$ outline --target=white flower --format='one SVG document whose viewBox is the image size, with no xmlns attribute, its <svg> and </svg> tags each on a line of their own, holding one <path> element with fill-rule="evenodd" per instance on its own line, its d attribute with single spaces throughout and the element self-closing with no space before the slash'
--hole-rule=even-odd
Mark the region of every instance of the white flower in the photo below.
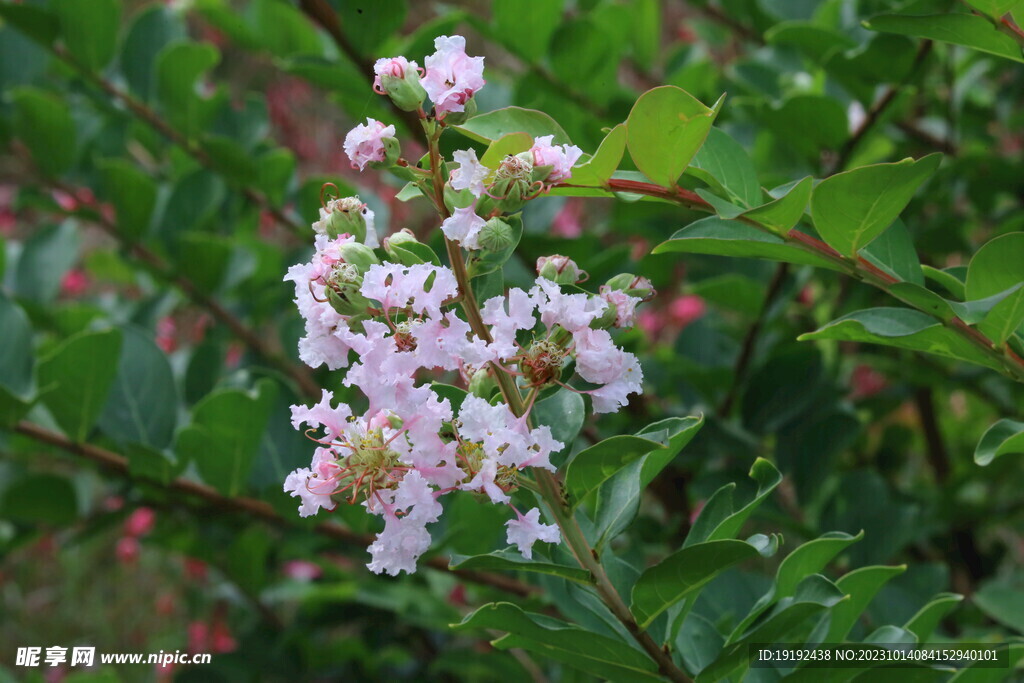
<svg viewBox="0 0 1024 683">
<path fill-rule="evenodd" d="M 453 158 L 460 166 L 452 172 L 450 182 L 453 189 L 460 190 L 469 189 L 472 195 L 478 198 L 483 194 L 484 188 L 483 182 L 490 170 L 479 162 L 474 149 L 454 151 Z"/>
<path fill-rule="evenodd" d="M 478 238 L 481 230 L 487 222 L 475 213 L 475 206 L 463 208 L 456 208 L 451 215 L 442 222 L 441 230 L 448 239 L 459 243 L 463 248 L 475 250 L 480 248 Z"/>
<path fill-rule="evenodd" d="M 507 543 L 517 545 L 524 558 L 532 560 L 532 546 L 538 540 L 550 543 L 557 543 L 561 540 L 558 526 L 541 523 L 539 519 L 539 512 L 538 508 L 533 508 L 524 515 L 517 514 L 517 518 L 507 522 Z"/>
</svg>

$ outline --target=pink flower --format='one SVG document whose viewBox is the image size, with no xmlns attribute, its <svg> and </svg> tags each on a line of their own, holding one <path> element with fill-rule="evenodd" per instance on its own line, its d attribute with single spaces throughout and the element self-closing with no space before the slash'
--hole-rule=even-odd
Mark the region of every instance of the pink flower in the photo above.
<svg viewBox="0 0 1024 683">
<path fill-rule="evenodd" d="M 346 136 L 343 147 L 352 164 L 352 168 L 358 168 L 361 172 L 369 162 L 384 162 L 386 154 L 384 138 L 395 138 L 396 132 L 394 125 L 386 126 L 381 122 L 368 117 L 366 124 L 360 124 L 353 128 Z"/>
<path fill-rule="evenodd" d="M 470 98 L 486 84 L 483 75 L 484 57 L 468 57 L 465 51 L 465 38 L 461 36 L 439 36 L 434 42 L 436 53 L 425 58 L 426 72 L 421 84 L 434 104 L 435 115 L 441 117 L 448 112 L 463 112 Z"/>
<path fill-rule="evenodd" d="M 294 497 L 300 498 L 301 503 L 298 509 L 300 517 L 306 517 L 316 514 L 320 508 L 333 509 L 335 505 L 331 497 L 334 488 L 334 481 L 318 482 L 309 468 L 302 468 L 294 471 L 287 476 L 284 483 L 284 492 L 289 493 Z"/>
<path fill-rule="evenodd" d="M 138 560 L 140 553 L 140 545 L 137 539 L 131 536 L 124 536 L 117 541 L 115 552 L 116 557 L 122 564 L 129 565 L 133 564 Z"/>
<path fill-rule="evenodd" d="M 582 155 L 582 151 L 579 147 L 572 145 L 552 145 L 553 135 L 536 138 L 530 151 L 533 155 L 535 166 L 549 166 L 553 169 L 547 179 L 550 183 L 570 179 L 572 167 Z"/>
<path fill-rule="evenodd" d="M 399 79 L 404 79 L 408 70 L 416 71 L 419 67 L 415 61 L 410 62 L 403 56 L 391 58 L 382 58 L 375 61 L 374 68 L 375 78 L 373 84 L 373 89 L 380 94 L 386 94 L 381 80 L 385 75 Z"/>
<path fill-rule="evenodd" d="M 674 299 L 669 305 L 668 309 L 668 313 L 670 320 L 681 328 L 685 327 L 705 314 L 706 309 L 706 305 L 704 301 L 700 296 L 694 295 L 684 295 Z"/>
<path fill-rule="evenodd" d="M 558 526 L 541 523 L 539 519 L 539 509 L 533 508 L 524 515 L 519 514 L 516 510 L 517 518 L 507 522 L 507 543 L 517 545 L 524 558 L 532 560 L 532 546 L 538 540 L 550 543 L 557 543 L 561 540 Z"/>
<path fill-rule="evenodd" d="M 285 563 L 283 569 L 284 574 L 291 579 L 302 582 L 310 582 L 318 578 L 322 575 L 322 570 L 319 565 L 312 562 L 301 560 L 293 560 Z"/>
<path fill-rule="evenodd" d="M 186 557 L 183 564 L 184 573 L 187 579 L 199 582 L 203 582 L 207 578 L 208 570 L 206 563 L 196 558 Z"/>
<path fill-rule="evenodd" d="M 612 289 L 606 286 L 600 286 L 600 296 L 611 306 L 615 308 L 616 312 L 616 318 L 613 326 L 620 328 L 631 328 L 634 323 L 636 306 L 641 301 L 639 298 L 631 296 L 620 290 L 616 289 Z"/>
<path fill-rule="evenodd" d="M 456 208 L 450 217 L 444 220 L 441 226 L 441 230 L 448 239 L 458 242 L 464 249 L 475 250 L 480 248 L 478 238 L 481 230 L 487 222 L 475 213 L 475 205 L 464 208 Z"/>
<path fill-rule="evenodd" d="M 850 395 L 851 399 L 856 400 L 868 398 L 877 394 L 884 390 L 888 384 L 884 375 L 865 364 L 860 364 L 854 368 L 850 378 L 852 389 Z"/>
<path fill-rule="evenodd" d="M 469 189 L 472 195 L 479 198 L 484 192 L 484 180 L 490 171 L 478 161 L 475 150 L 471 149 L 453 152 L 453 160 L 459 164 L 459 168 L 452 172 L 450 182 L 453 189 L 460 190 Z"/>
<path fill-rule="evenodd" d="M 173 317 L 166 316 L 157 321 L 156 327 L 155 342 L 165 353 L 173 353 L 177 348 L 177 344 L 176 335 L 177 327 Z"/>
<path fill-rule="evenodd" d="M 90 280 L 88 276 L 84 271 L 77 269 L 72 269 L 67 272 L 62 279 L 60 285 L 61 293 L 69 297 L 77 297 L 84 293 L 88 288 L 90 284 Z"/>
<path fill-rule="evenodd" d="M 147 534 L 155 527 L 156 513 L 152 508 L 146 507 L 139 507 L 134 510 L 125 521 L 124 527 L 124 531 L 126 535 L 138 538 Z"/>
<path fill-rule="evenodd" d="M 562 208 L 555 216 L 552 223 L 552 234 L 560 237 L 569 238 L 576 238 L 583 234 L 583 228 L 581 220 L 582 210 L 583 203 L 575 199 L 569 199 Z"/>
</svg>

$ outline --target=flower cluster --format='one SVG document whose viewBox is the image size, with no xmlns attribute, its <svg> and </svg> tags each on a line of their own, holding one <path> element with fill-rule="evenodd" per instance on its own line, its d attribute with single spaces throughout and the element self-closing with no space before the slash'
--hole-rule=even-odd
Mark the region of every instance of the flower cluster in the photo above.
<svg viewBox="0 0 1024 683">
<path fill-rule="evenodd" d="M 563 388 L 589 395 L 595 413 L 615 412 L 641 389 L 642 373 L 636 357 L 615 345 L 608 328 L 632 326 L 636 305 L 650 293 L 649 282 L 629 275 L 612 279 L 596 294 L 562 291 L 562 285 L 576 285 L 587 276 L 570 259 L 557 255 L 540 259 L 535 284 L 487 299 L 473 317 L 460 317 L 456 307 L 473 293 L 463 289 L 487 253 L 500 254 L 518 241 L 516 216 L 505 216 L 555 183 L 569 179 L 583 152 L 569 144 L 554 144 L 553 136 L 536 137 L 529 148 L 505 157 L 494 169 L 483 166 L 473 149 L 454 152 L 451 170 L 414 168 L 400 158 L 394 128 L 371 118 L 348 133 L 343 146 L 355 168 L 388 168 L 419 186 L 443 214 L 441 229 L 448 240 L 471 253 L 462 281 L 407 230 L 379 241 L 372 214 L 356 196 L 326 201 L 315 224 L 315 252 L 309 262 L 292 266 L 285 279 L 294 282 L 296 304 L 305 321 L 305 335 L 299 342 L 300 358 L 312 367 L 347 368 L 343 383 L 365 395 L 367 410 L 357 412 L 325 390 L 315 406 L 292 406 L 292 422 L 315 442 L 311 464 L 288 475 L 283 490 L 300 499 L 299 514 L 306 517 L 345 501 L 384 518 L 384 527 L 369 548 L 373 572 L 412 572 L 431 541 L 427 527 L 442 515 L 441 496 L 463 490 L 514 510 L 506 538 L 530 559 L 535 541 L 559 542 L 558 527 L 541 522 L 539 508 L 519 512 L 511 496 L 520 486 L 531 487 L 534 467 L 554 471 L 550 456 L 564 448 L 547 426 L 531 424 L 531 409 L 542 390 Z M 483 86 L 483 58 L 466 56 L 463 37 L 438 37 L 435 54 L 425 59 L 425 70 L 402 56 L 376 62 L 374 88 L 404 110 L 418 111 L 428 137 L 441 134 L 437 123 L 473 113 L 473 94 Z M 463 393 L 441 392 L 427 380 L 445 374 L 460 376 L 470 390 Z M 509 392 L 519 392 L 514 413 L 507 400 Z M 427 95 L 434 102 L 431 116 L 422 110 Z M 586 386 L 571 386 L 576 377 Z"/>
</svg>

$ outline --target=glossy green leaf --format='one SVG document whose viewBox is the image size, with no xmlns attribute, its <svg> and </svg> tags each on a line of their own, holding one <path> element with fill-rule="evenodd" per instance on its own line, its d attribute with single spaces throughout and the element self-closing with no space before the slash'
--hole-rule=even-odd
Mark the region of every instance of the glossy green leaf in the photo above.
<svg viewBox="0 0 1024 683">
<path fill-rule="evenodd" d="M 827 634 L 822 642 L 835 643 L 843 642 L 863 612 L 886 583 L 906 570 L 906 565 L 892 567 L 884 566 L 873 566 L 857 568 L 845 574 L 836 581 L 836 586 L 845 594 L 851 598 L 838 604 L 829 612 L 829 624 Z"/>
<path fill-rule="evenodd" d="M 754 221 L 767 228 L 777 235 L 784 236 L 802 219 L 811 195 L 813 185 L 813 181 L 810 177 L 806 177 L 793 186 L 785 195 L 771 202 L 749 210 L 743 213 L 743 217 Z"/>
<path fill-rule="evenodd" d="M 0 345 L 0 425 L 10 425 L 22 416 L 28 409 L 27 401 L 33 393 L 33 380 L 34 357 L 32 346 L 32 330 L 28 319 L 23 311 L 0 290 L 0 327 L 4 332 L 4 343 Z"/>
<path fill-rule="evenodd" d="M 65 527 L 74 523 L 78 516 L 78 505 L 76 489 L 67 478 L 51 474 L 27 474 L 8 483 L 5 491 L 0 491 L 0 517 L 21 522 Z M 43 491 L 47 495 L 38 495 Z"/>
<path fill-rule="evenodd" d="M 53 301 L 59 293 L 61 279 L 78 259 L 81 237 L 75 219 L 70 219 L 57 226 L 46 226 L 37 230 L 24 243 L 14 271 L 14 288 L 16 293 L 23 298 L 45 304 Z"/>
<path fill-rule="evenodd" d="M 837 555 L 851 545 L 861 540 L 864 536 L 863 531 L 856 536 L 840 532 L 829 532 L 798 547 L 784 559 L 777 570 L 776 579 L 775 600 L 795 594 L 798 585 L 808 576 L 820 572 Z"/>
<path fill-rule="evenodd" d="M 105 160 L 99 165 L 103 175 L 104 192 L 115 207 L 116 224 L 120 232 L 132 240 L 138 240 L 149 232 L 150 225 L 157 198 L 157 186 L 149 175 L 140 170 L 134 165 L 122 159 Z"/>
<path fill-rule="evenodd" d="M 136 14 L 126 35 L 121 52 L 120 67 L 130 88 L 144 100 L 149 100 L 153 92 L 156 58 L 160 51 L 171 42 L 180 40 L 186 37 L 184 22 L 180 18 L 171 8 L 158 5 L 151 5 Z"/>
<path fill-rule="evenodd" d="M 53 12 L 41 7 L 9 3 L 0 3 L 0 18 L 22 33 L 43 45 L 48 46 L 54 42 L 60 33 L 60 21 Z"/>
<path fill-rule="evenodd" d="M 875 17 L 864 23 L 866 28 L 873 30 L 912 36 L 960 45 L 991 54 L 1020 62 L 1024 62 L 1020 46 L 1011 38 L 1001 33 L 984 17 L 961 13 L 916 16 L 906 15 L 884 15 Z"/>
<path fill-rule="evenodd" d="M 452 627 L 457 630 L 476 628 L 501 630 L 510 634 L 493 641 L 493 645 L 501 650 L 518 647 L 540 654 L 593 675 L 617 681 L 649 683 L 660 680 L 654 662 L 637 649 L 618 640 L 573 626 L 563 621 L 542 615 L 529 613 L 510 603 L 491 603 L 480 608 Z"/>
<path fill-rule="evenodd" d="M 374 0 L 374 2 L 342 2 L 335 5 L 340 17 L 340 23 L 344 32 L 353 44 L 357 52 L 364 55 L 377 54 L 376 49 L 403 26 L 408 12 L 408 0 Z"/>
<path fill-rule="evenodd" d="M 986 615 L 997 622 L 1014 630 L 1019 633 L 1024 633 L 1024 591 L 1019 583 L 1010 579 L 996 579 L 985 582 L 970 600 Z M 960 596 L 946 596 L 945 604 L 951 607 L 956 604 L 948 605 L 951 597 L 960 598 Z"/>
<path fill-rule="evenodd" d="M 774 26 L 766 32 L 764 37 L 766 42 L 771 45 L 781 45 L 795 47 L 812 60 L 821 63 L 825 61 L 826 56 L 835 51 L 842 51 L 857 47 L 858 43 L 840 31 L 810 22 L 802 21 L 784 21 Z"/>
<path fill-rule="evenodd" d="M 100 70 L 110 62 L 117 50 L 117 39 L 122 9 L 121 0 L 54 0 L 51 5 L 59 21 L 62 41 L 73 57 L 86 68 L 93 70 Z"/>
<path fill-rule="evenodd" d="M 835 98 L 822 95 L 806 94 L 798 94 L 786 100 L 780 107 L 767 109 L 763 114 L 764 122 L 784 145 L 791 147 L 808 159 L 812 159 L 817 163 L 823 149 L 838 150 L 848 137 L 848 122 L 845 109 Z M 799 136 L 793 133 L 799 130 Z"/>
<path fill-rule="evenodd" d="M 466 556 L 455 554 L 451 556 L 449 568 L 455 570 L 489 570 L 527 571 L 555 576 L 588 585 L 592 583 L 590 573 L 584 569 L 540 560 L 526 560 L 517 550 L 509 549 L 504 549 L 484 555 Z"/>
<path fill-rule="evenodd" d="M 249 5 L 248 12 L 254 38 L 259 41 L 260 47 L 280 57 L 286 57 L 298 54 L 321 55 L 325 49 L 313 22 L 297 8 L 275 0 L 256 0 Z"/>
<path fill-rule="evenodd" d="M 558 123 L 545 112 L 513 106 L 476 115 L 460 126 L 452 126 L 456 130 L 479 143 L 488 144 L 508 134 L 520 132 L 526 133 L 535 138 L 553 134 L 553 144 L 570 144 L 569 137 Z"/>
<path fill-rule="evenodd" d="M 908 282 L 923 287 L 924 279 L 916 249 L 911 234 L 902 220 L 896 219 L 889 228 L 885 230 L 861 251 L 861 256 L 882 270 L 904 282 Z"/>
<path fill-rule="evenodd" d="M 1024 321 L 1024 286 L 1020 286 L 1012 293 L 995 304 L 978 326 L 979 330 L 1000 347 L 1019 329 Z"/>
<path fill-rule="evenodd" d="M 721 488 L 710 498 L 694 523 L 684 543 L 684 547 L 705 541 L 734 538 L 752 513 L 782 481 L 782 475 L 771 462 L 759 457 L 752 466 L 749 475 L 757 485 L 757 491 L 752 500 L 738 510 L 733 510 L 732 495 L 736 485 L 729 484 Z"/>
<path fill-rule="evenodd" d="M 694 176 L 706 182 L 714 188 L 728 194 L 731 199 L 745 207 L 755 207 L 761 203 L 761 189 L 754 165 L 745 149 L 725 132 L 718 128 L 712 127 L 704 143 L 694 157 L 686 173 Z"/>
<path fill-rule="evenodd" d="M 175 42 L 162 49 L 156 59 L 156 88 L 157 98 L 175 127 L 188 135 L 194 135 L 207 126 L 211 114 L 205 102 L 197 92 L 197 80 L 220 61 L 219 51 L 210 43 Z"/>
<path fill-rule="evenodd" d="M 619 124 L 610 130 L 593 156 L 589 161 L 572 169 L 572 178 L 567 181 L 574 185 L 593 186 L 598 187 L 606 185 L 608 181 L 617 169 L 625 152 L 627 131 L 624 124 Z"/>
<path fill-rule="evenodd" d="M 43 401 L 64 433 L 75 442 L 84 442 L 99 418 L 113 386 L 122 346 L 122 333 L 116 329 L 100 332 L 85 332 L 71 337 L 39 361 L 38 386 Z"/>
<path fill-rule="evenodd" d="M 802 341 L 824 339 L 867 342 L 925 352 L 974 363 L 999 370 L 1002 366 L 968 341 L 927 314 L 909 309 L 893 308 L 873 308 L 852 313 L 831 322 L 814 332 L 801 335 L 798 339 Z"/>
<path fill-rule="evenodd" d="M 929 641 L 932 634 L 938 626 L 940 621 L 963 601 L 964 596 L 952 593 L 943 593 L 935 598 L 923 607 L 905 624 L 904 628 L 916 635 L 918 643 L 925 643 Z"/>
<path fill-rule="evenodd" d="M 840 270 L 835 264 L 816 254 L 805 251 L 786 242 L 781 238 L 736 220 L 725 220 L 715 215 L 699 220 L 678 231 L 667 241 L 654 248 L 653 253 L 695 253 L 763 259 L 815 266 L 832 270 Z"/>
<path fill-rule="evenodd" d="M 646 629 L 660 614 L 679 601 L 695 593 L 725 570 L 742 561 L 759 556 L 758 549 L 749 543 L 730 539 L 723 539 L 693 545 L 680 549 L 643 573 L 633 587 L 631 609 L 641 629 Z"/>
<path fill-rule="evenodd" d="M 945 299 L 923 286 L 909 282 L 898 282 L 889 286 L 887 290 L 891 296 L 923 312 L 947 321 L 951 320 L 957 315 L 956 304 Z"/>
<path fill-rule="evenodd" d="M 618 471 L 635 460 L 652 451 L 665 448 L 662 444 L 652 440 L 628 435 L 618 435 L 605 440 L 578 453 L 568 465 L 565 478 L 565 487 L 572 505 L 578 504 Z"/>
<path fill-rule="evenodd" d="M 1013 232 L 996 237 L 985 244 L 974 254 L 968 267 L 965 285 L 965 295 L 968 300 L 982 299 L 1002 293 L 1024 281 L 1024 270 L 1021 266 L 1024 261 L 1024 232 Z"/>
<path fill-rule="evenodd" d="M 916 161 L 908 159 L 895 163 L 866 166 L 834 175 L 822 181 L 815 187 L 811 197 L 811 213 L 817 231 L 828 244 L 844 255 L 852 257 L 889 227 L 906 207 L 919 187 L 935 172 L 941 160 L 941 155 L 933 154 Z"/>
<path fill-rule="evenodd" d="M 533 144 L 533 139 L 529 134 L 521 132 L 507 134 L 493 141 L 480 159 L 482 165 L 493 171 L 506 156 L 520 153 L 530 149 Z"/>
<path fill-rule="evenodd" d="M 494 36 L 520 56 L 531 61 L 536 60 L 546 52 L 550 40 L 562 17 L 562 2 L 547 0 L 494 0 L 491 4 L 492 19 L 494 24 Z"/>
<path fill-rule="evenodd" d="M 266 427 L 276 388 L 270 380 L 261 380 L 254 392 L 246 392 L 235 389 L 218 390 L 208 395 L 195 406 L 192 413 L 192 422 L 178 433 L 176 450 L 180 456 L 193 461 L 205 481 L 227 495 L 234 496 L 242 493 L 257 453 L 257 448 Z"/>
<path fill-rule="evenodd" d="M 170 364 L 165 354 L 156 345 L 150 336 L 135 328 L 123 329 L 122 347 L 111 392 L 97 423 L 105 435 L 121 442 L 137 442 L 160 450 L 170 445 L 177 420 L 178 394 Z"/>
<path fill-rule="evenodd" d="M 633 107 L 626 122 L 627 130 L 627 147 L 636 166 L 653 182 L 663 187 L 673 187 L 702 145 L 708 135 L 723 100 L 721 100 L 712 108 L 707 107 L 685 91 L 675 86 L 661 86 L 642 94 Z"/>
<path fill-rule="evenodd" d="M 586 414 L 584 399 L 580 394 L 568 389 L 562 388 L 550 396 L 537 402 L 531 410 L 531 414 L 536 425 L 545 425 L 550 428 L 553 438 L 564 444 L 563 450 L 570 451 L 573 442 L 582 428 Z"/>
<path fill-rule="evenodd" d="M 965 280 L 954 274 L 958 269 L 948 269 L 940 270 L 927 265 L 922 265 L 922 271 L 926 279 L 930 280 L 944 287 L 952 296 L 962 300 L 966 298 L 965 285 Z M 966 274 L 966 268 L 963 268 L 964 274 Z"/>
<path fill-rule="evenodd" d="M 972 665 L 959 670 L 947 683 L 1004 683 L 1007 672 L 1005 668 L 993 668 L 984 662 L 977 662 Z M 1013 670 L 1019 670 L 1021 661 L 1024 660 L 1024 644 L 1017 642 L 1007 643 L 1007 659 L 1008 667 Z"/>
<path fill-rule="evenodd" d="M 1007 419 L 1001 419 L 988 428 L 977 445 L 974 456 L 975 463 L 982 466 L 987 466 L 997 457 L 1008 454 L 1024 454 L 1024 422 Z"/>
<path fill-rule="evenodd" d="M 993 19 L 999 19 L 1009 12 L 1013 12 L 1017 13 L 1024 12 L 1024 2 L 1021 0 L 967 0 L 967 4 L 983 12 Z M 1018 20 L 1022 18 L 1019 14 L 1016 17 Z"/>
<path fill-rule="evenodd" d="M 74 122 L 66 103 L 53 94 L 29 87 L 15 89 L 11 94 L 14 104 L 12 131 L 28 148 L 36 165 L 44 174 L 57 177 L 70 169 L 76 157 L 76 131 Z"/>
</svg>

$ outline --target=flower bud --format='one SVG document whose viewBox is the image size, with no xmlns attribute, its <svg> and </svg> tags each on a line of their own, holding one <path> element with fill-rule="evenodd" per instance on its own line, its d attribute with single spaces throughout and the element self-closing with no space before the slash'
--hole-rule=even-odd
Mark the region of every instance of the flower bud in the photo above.
<svg viewBox="0 0 1024 683">
<path fill-rule="evenodd" d="M 325 207 L 321 209 L 321 220 L 313 225 L 314 230 L 319 234 L 323 234 L 335 240 L 339 235 L 348 234 L 354 236 L 358 242 L 367 242 L 367 219 L 370 215 L 366 206 L 357 196 L 330 200 Z"/>
<path fill-rule="evenodd" d="M 514 212 L 520 209 L 528 198 L 533 194 L 533 176 L 534 166 L 530 157 L 522 155 L 507 155 L 499 165 L 494 174 L 494 180 L 488 192 L 497 198 L 497 207 L 504 212 Z"/>
<path fill-rule="evenodd" d="M 481 229 L 477 238 L 477 242 L 481 248 L 493 252 L 499 252 L 514 245 L 515 239 L 512 229 L 505 221 L 498 217 L 493 217 L 487 221 Z"/>
<path fill-rule="evenodd" d="M 426 96 L 426 92 L 420 82 L 417 63 L 409 61 L 402 57 L 378 59 L 374 67 L 375 77 L 374 88 L 378 93 L 387 95 L 398 108 L 405 111 L 416 111 L 421 107 Z"/>
<path fill-rule="evenodd" d="M 599 329 L 603 327 L 631 328 L 634 323 L 636 306 L 640 301 L 639 297 L 632 296 L 621 290 L 613 289 L 604 284 L 599 291 L 599 295 L 608 305 L 600 318 L 592 323 L 591 327 Z"/>
<path fill-rule="evenodd" d="M 537 272 L 539 276 L 560 284 L 576 284 L 585 278 L 585 271 L 582 271 L 574 261 L 565 256 L 559 255 L 551 255 L 538 258 L 536 265 Z"/>
<path fill-rule="evenodd" d="M 652 283 L 647 278 L 626 273 L 614 277 L 607 281 L 606 285 L 609 290 L 619 290 L 630 296 L 636 297 L 644 301 L 648 301 L 656 295 L 656 291 L 653 287 Z"/>
<path fill-rule="evenodd" d="M 371 266 L 379 263 L 379 260 L 372 249 L 363 244 L 355 242 L 349 242 L 339 246 L 339 251 L 343 260 L 348 264 L 355 266 L 360 274 L 364 274 Z"/>
<path fill-rule="evenodd" d="M 468 385 L 469 392 L 474 395 L 485 400 L 489 400 L 500 388 L 489 367 L 485 366 L 474 373 Z"/>
<path fill-rule="evenodd" d="M 343 144 L 343 148 L 353 167 L 363 171 L 367 165 L 376 168 L 388 168 L 394 165 L 400 155 L 400 147 L 395 135 L 395 127 L 367 117 L 366 123 L 358 125 L 348 132 Z"/>
</svg>

